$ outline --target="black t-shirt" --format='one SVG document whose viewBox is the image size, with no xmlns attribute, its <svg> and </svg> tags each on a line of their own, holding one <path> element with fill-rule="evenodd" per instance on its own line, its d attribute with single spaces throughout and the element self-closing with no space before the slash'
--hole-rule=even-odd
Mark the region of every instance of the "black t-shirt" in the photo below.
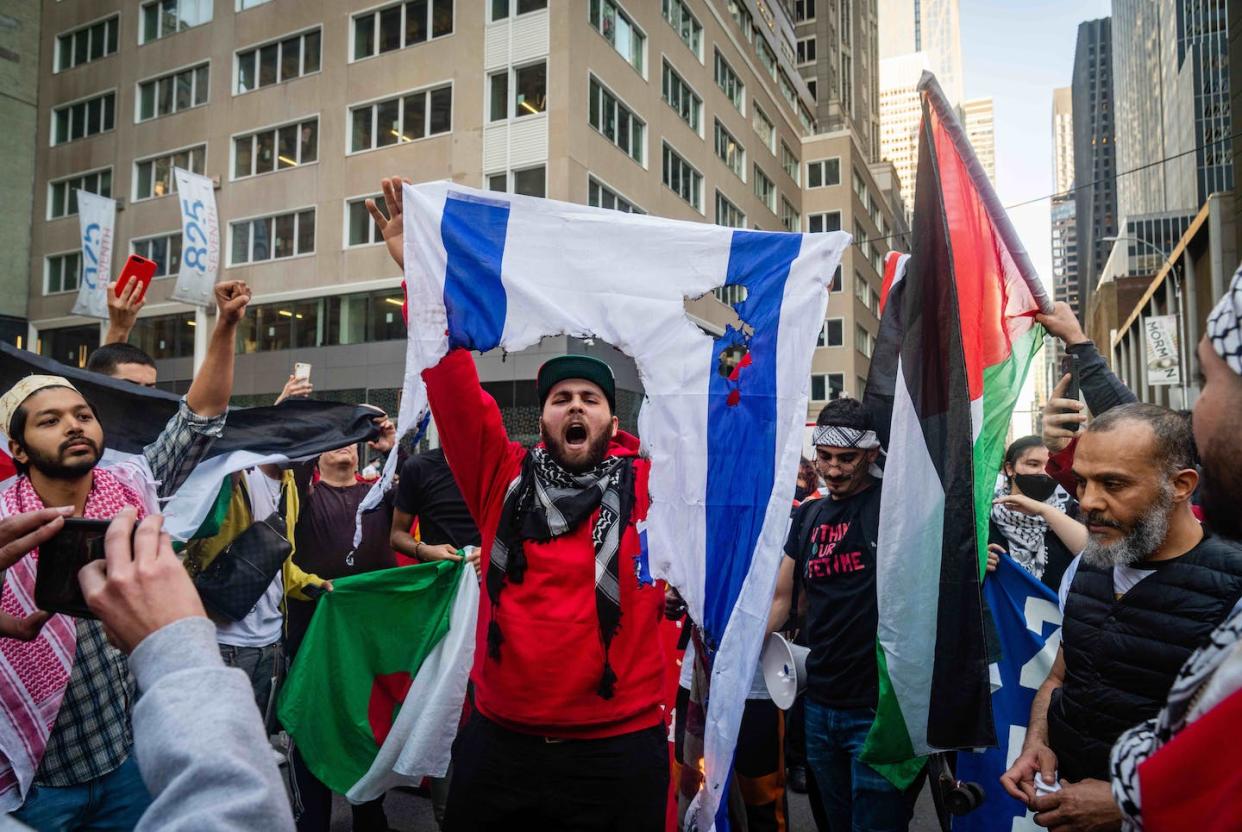
<svg viewBox="0 0 1242 832">
<path fill-rule="evenodd" d="M 826 496 L 802 505 L 795 515 L 784 553 L 796 561 L 795 576 L 807 598 L 806 643 L 811 649 L 807 662 L 808 680 L 807 695 L 824 706 L 843 709 L 875 707 L 877 696 L 876 644 L 878 621 L 875 567 L 881 485 L 879 481 L 865 490 L 841 501 Z"/>
<path fill-rule="evenodd" d="M 401 468 L 396 501 L 396 508 L 417 517 L 421 540 L 428 545 L 451 544 L 458 548 L 481 545 L 480 535 L 441 449 L 435 449 L 408 458 Z"/>
</svg>

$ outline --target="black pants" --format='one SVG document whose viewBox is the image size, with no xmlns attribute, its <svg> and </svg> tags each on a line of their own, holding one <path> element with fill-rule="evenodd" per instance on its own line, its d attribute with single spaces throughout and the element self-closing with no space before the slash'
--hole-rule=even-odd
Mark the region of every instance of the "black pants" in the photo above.
<svg viewBox="0 0 1242 832">
<path fill-rule="evenodd" d="M 663 725 L 606 739 L 548 742 L 544 737 L 525 735 L 502 728 L 476 712 L 462 731 L 455 748 L 445 827 L 448 832 L 525 829 L 570 830 L 577 832 L 663 832 L 669 781 L 667 734 Z"/>
</svg>

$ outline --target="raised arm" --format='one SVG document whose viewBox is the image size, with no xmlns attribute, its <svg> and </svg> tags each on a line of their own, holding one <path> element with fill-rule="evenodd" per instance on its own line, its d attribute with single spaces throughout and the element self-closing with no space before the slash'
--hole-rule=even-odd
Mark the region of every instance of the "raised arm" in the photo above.
<svg viewBox="0 0 1242 832">
<path fill-rule="evenodd" d="M 205 357 L 186 396 L 186 402 L 196 415 L 204 417 L 216 416 L 226 412 L 233 387 L 236 329 L 244 314 L 251 297 L 251 291 L 243 281 L 229 281 L 215 285 L 215 297 L 218 311 L 216 325 L 211 336 Z"/>
<path fill-rule="evenodd" d="M 116 292 L 117 284 L 110 284 L 107 291 L 107 302 L 109 318 L 109 327 L 102 344 L 126 343 L 141 309 L 145 304 L 145 295 L 141 281 L 130 279 L 120 294 Z"/>
</svg>

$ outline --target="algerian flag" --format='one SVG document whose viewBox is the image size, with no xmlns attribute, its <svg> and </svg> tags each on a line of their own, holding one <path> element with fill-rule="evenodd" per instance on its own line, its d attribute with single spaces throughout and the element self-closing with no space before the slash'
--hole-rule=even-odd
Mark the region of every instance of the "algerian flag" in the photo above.
<svg viewBox="0 0 1242 832">
<path fill-rule="evenodd" d="M 396 785 L 416 785 L 426 776 L 445 776 L 473 659 L 479 591 L 474 569 L 460 563 L 440 561 L 361 574 L 333 581 L 335 590 L 322 596 L 279 699 L 278 714 L 314 777 L 355 804 L 372 800 Z"/>
<path fill-rule="evenodd" d="M 863 757 L 899 787 L 910 783 L 923 764 L 917 757 L 938 749 L 987 747 L 995 744 L 980 590 L 992 494 L 1014 405 L 1031 360 L 1043 340 L 1033 315 L 1052 306 L 951 108 L 930 73 L 919 84 L 923 108 L 911 256 L 889 255 L 885 279 L 885 309 L 867 388 L 867 405 L 888 437 L 877 559 L 879 701 Z"/>
</svg>

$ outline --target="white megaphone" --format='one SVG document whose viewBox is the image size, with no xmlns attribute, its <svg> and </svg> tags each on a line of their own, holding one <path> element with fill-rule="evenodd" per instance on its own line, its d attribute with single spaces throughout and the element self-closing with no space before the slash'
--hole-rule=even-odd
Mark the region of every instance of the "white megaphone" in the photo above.
<svg viewBox="0 0 1242 832">
<path fill-rule="evenodd" d="M 794 703 L 798 695 L 804 691 L 807 685 L 806 660 L 811 648 L 793 644 L 778 633 L 772 633 L 769 637 L 760 658 L 760 664 L 768 692 L 773 702 L 783 710 L 788 710 Z"/>
</svg>

